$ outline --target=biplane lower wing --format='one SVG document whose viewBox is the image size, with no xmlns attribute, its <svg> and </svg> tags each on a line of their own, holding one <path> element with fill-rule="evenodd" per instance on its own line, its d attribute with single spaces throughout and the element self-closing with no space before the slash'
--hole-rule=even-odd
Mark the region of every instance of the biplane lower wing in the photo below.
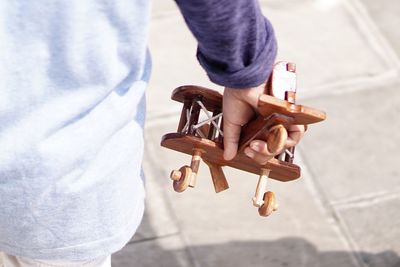
<svg viewBox="0 0 400 267">
<path fill-rule="evenodd" d="M 282 161 L 274 158 L 268 161 L 268 163 L 264 165 L 260 165 L 243 153 L 239 153 L 233 160 L 229 161 L 220 160 L 223 159 L 223 150 L 217 143 L 207 139 L 194 136 L 177 133 L 170 133 L 163 136 L 161 143 L 162 146 L 171 149 L 190 155 L 193 154 L 194 149 L 202 149 L 202 160 L 222 166 L 228 166 L 259 175 L 261 167 L 271 170 L 269 177 L 284 182 L 294 180 L 300 177 L 301 170 L 299 166 Z"/>
</svg>

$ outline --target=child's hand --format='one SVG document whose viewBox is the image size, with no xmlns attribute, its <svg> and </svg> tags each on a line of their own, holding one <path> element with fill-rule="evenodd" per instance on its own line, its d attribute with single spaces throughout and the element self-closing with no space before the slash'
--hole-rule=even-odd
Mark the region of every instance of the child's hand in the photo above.
<svg viewBox="0 0 400 267">
<path fill-rule="evenodd" d="M 247 89 L 237 89 L 225 88 L 223 97 L 224 135 L 224 160 L 231 160 L 236 156 L 237 152 L 241 129 L 241 126 L 247 123 L 253 116 L 257 107 L 258 98 L 265 91 L 265 84 L 260 85 L 260 86 Z M 253 140 L 245 150 L 246 155 L 254 159 L 261 164 L 265 164 L 272 156 L 268 150 L 267 143 L 263 140 Z M 304 134 L 304 126 L 300 125 L 291 125 L 288 130 L 288 136 L 285 147 L 287 148 L 295 145 L 300 141 Z"/>
<path fill-rule="evenodd" d="M 244 153 L 249 157 L 253 159 L 259 163 L 263 165 L 267 163 L 271 158 L 275 156 L 275 154 L 271 154 L 268 148 L 267 142 L 262 140 L 254 140 L 250 143 L 249 147 L 245 148 Z M 304 135 L 304 125 L 291 125 L 287 131 L 288 133 L 288 137 L 286 141 L 285 148 L 288 148 L 296 145 L 301 139 Z"/>
</svg>

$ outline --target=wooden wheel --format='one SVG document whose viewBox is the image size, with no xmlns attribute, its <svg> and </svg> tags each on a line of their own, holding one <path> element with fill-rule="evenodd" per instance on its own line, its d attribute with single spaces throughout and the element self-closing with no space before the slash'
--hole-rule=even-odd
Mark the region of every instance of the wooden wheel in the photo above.
<svg viewBox="0 0 400 267">
<path fill-rule="evenodd" d="M 277 210 L 277 208 L 275 196 L 273 192 L 269 191 L 265 193 L 264 196 L 263 201 L 264 199 L 264 204 L 258 209 L 260 216 L 268 217 L 273 211 Z"/>
<path fill-rule="evenodd" d="M 170 175 L 170 177 L 173 181 L 173 187 L 176 192 L 182 192 L 186 190 L 189 185 L 191 180 L 192 172 L 191 168 L 188 166 L 184 166 L 177 170 L 173 170 Z"/>
</svg>

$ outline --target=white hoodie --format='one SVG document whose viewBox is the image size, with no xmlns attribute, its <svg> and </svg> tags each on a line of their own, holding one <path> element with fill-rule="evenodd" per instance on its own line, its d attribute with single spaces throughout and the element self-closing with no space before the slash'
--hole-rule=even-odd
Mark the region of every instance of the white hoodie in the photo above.
<svg viewBox="0 0 400 267">
<path fill-rule="evenodd" d="M 11 254 L 40 259 L 85 260 L 112 253 L 123 247 L 136 230 L 143 213 L 144 188 L 141 173 L 141 164 L 143 149 L 143 129 L 145 106 L 144 93 L 150 70 L 150 60 L 146 49 L 149 18 L 149 0 L 15 0 L 0 1 L 0 250 Z"/>
</svg>

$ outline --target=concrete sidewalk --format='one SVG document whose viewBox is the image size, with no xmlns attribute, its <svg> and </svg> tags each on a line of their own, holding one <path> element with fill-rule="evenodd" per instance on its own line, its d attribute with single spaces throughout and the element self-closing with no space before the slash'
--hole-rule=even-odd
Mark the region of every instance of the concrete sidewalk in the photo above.
<svg viewBox="0 0 400 267">
<path fill-rule="evenodd" d="M 148 93 L 147 147 L 144 165 L 147 176 L 147 209 L 144 220 L 137 234 L 127 246 L 113 257 L 113 267 L 182 266 L 263 266 L 384 267 L 400 267 L 400 157 L 397 153 L 400 142 L 400 104 L 400 92 L 397 88 L 400 84 L 400 16 L 400 3 L 396 0 L 342 0 L 298 0 L 294 1 L 265 0 L 261 1 L 265 14 L 274 23 L 279 43 L 279 59 L 297 62 L 299 103 L 325 110 L 328 115 L 327 121 L 309 129 L 305 138 L 296 151 L 296 163 L 302 167 L 302 178 L 291 183 L 270 182 L 268 187 L 277 194 L 280 210 L 268 218 L 261 218 L 251 204 L 251 199 L 257 180 L 256 176 L 228 168 L 224 169 L 230 185 L 229 190 L 215 195 L 208 171 L 204 166 L 200 169 L 197 187 L 180 194 L 174 192 L 168 177 L 171 170 L 189 163 L 189 156 L 159 147 L 161 135 L 176 130 L 181 105 L 170 100 L 171 90 L 186 83 L 221 89 L 210 83 L 195 59 L 196 44 L 172 0 L 154 0 L 153 23 L 150 44 L 154 62 L 153 76 Z"/>
</svg>

